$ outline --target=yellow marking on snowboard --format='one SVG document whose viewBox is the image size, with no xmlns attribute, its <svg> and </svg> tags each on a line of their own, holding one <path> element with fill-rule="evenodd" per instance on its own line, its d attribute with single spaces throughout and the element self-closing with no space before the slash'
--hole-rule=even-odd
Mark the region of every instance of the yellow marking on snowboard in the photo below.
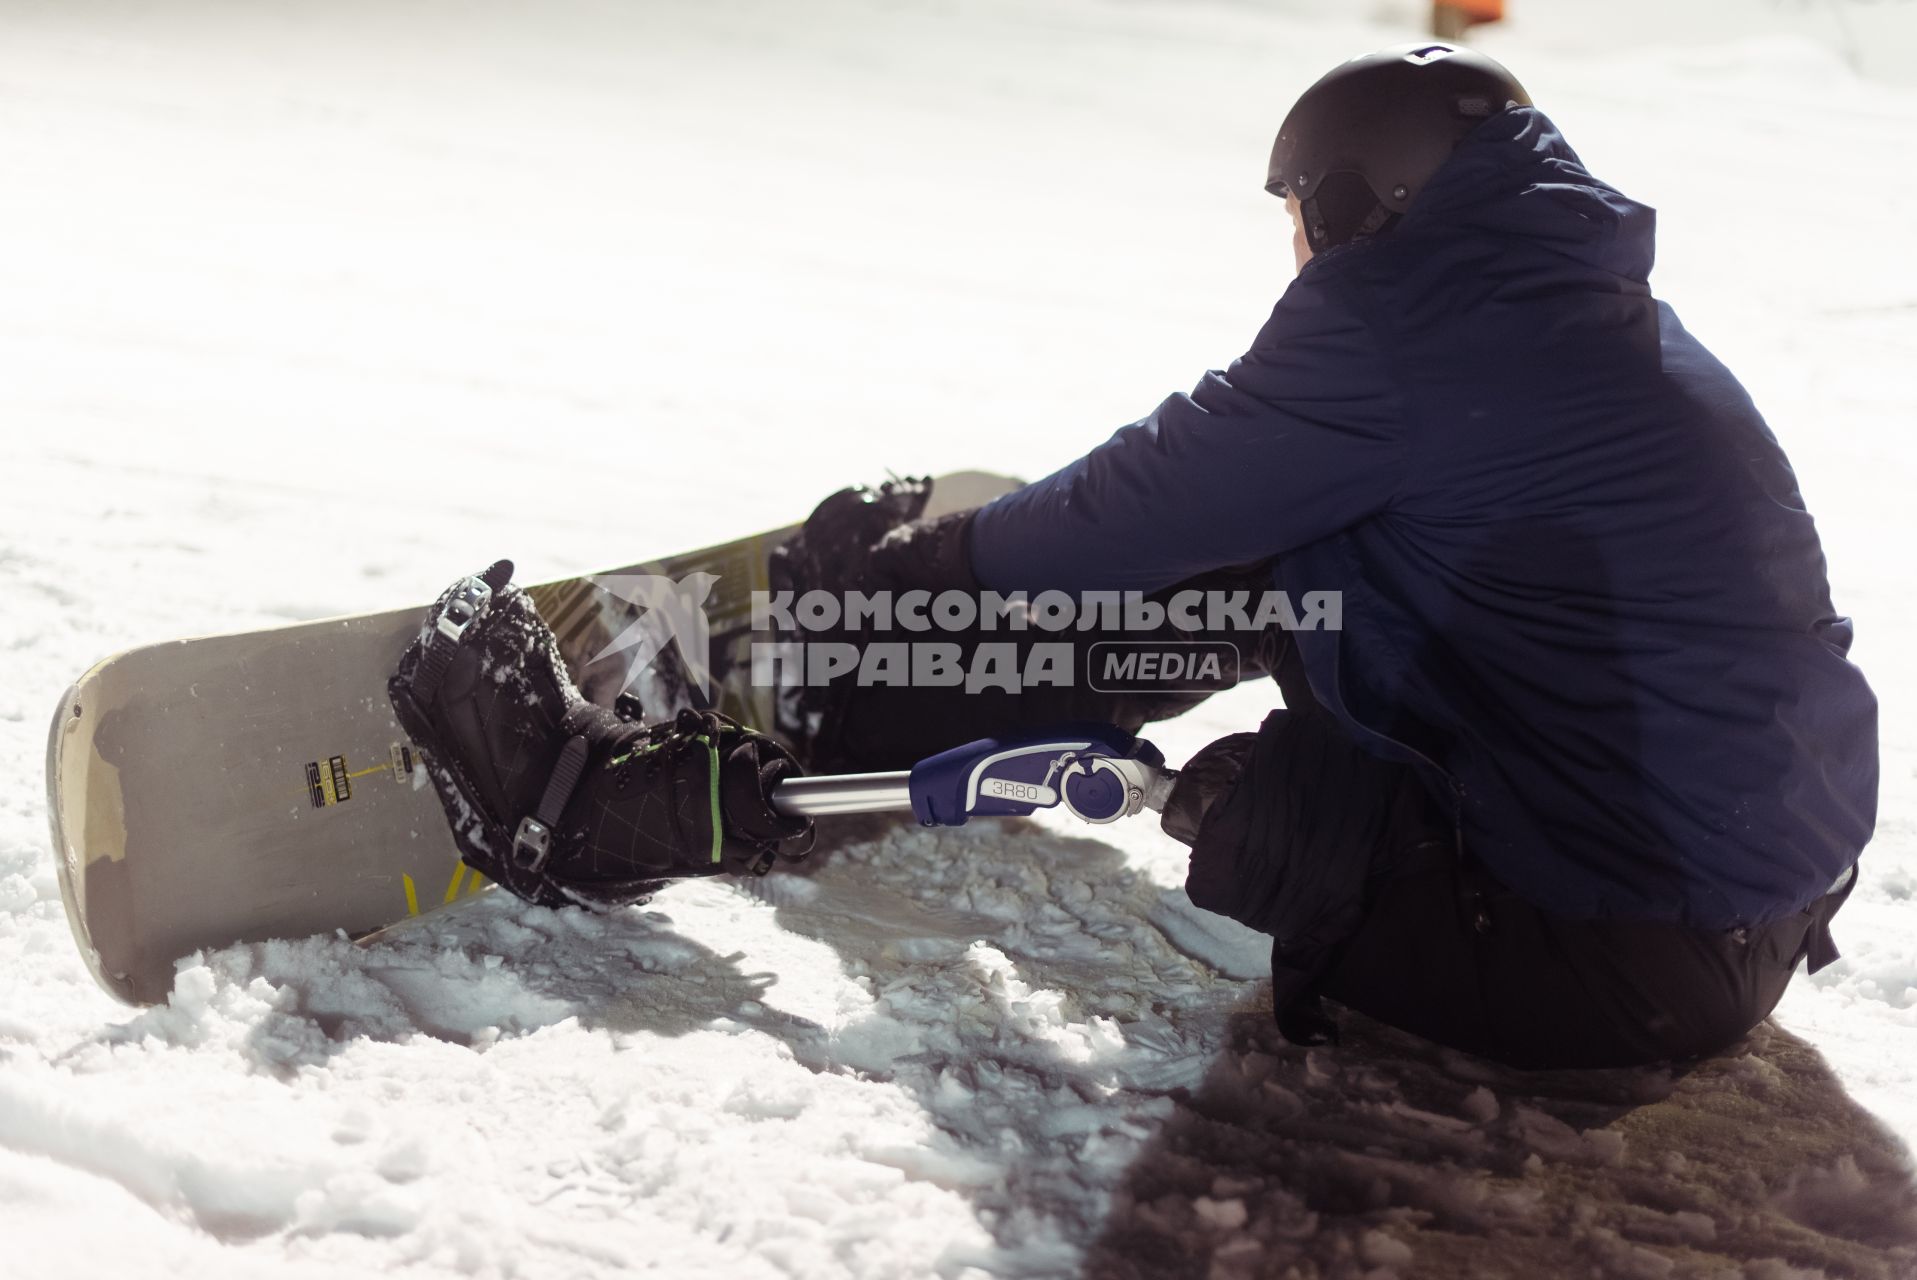
<svg viewBox="0 0 1917 1280">
<path fill-rule="evenodd" d="M 489 887 L 490 883 L 484 875 L 475 870 L 471 871 L 470 878 L 466 880 L 468 869 L 463 863 L 456 868 L 442 901 L 445 905 L 455 901 L 462 894 L 461 883 L 465 878 L 464 896 L 472 896 Z M 408 917 L 415 917 L 421 914 L 416 883 L 410 874 L 402 873 L 402 881 L 405 893 Z"/>
<path fill-rule="evenodd" d="M 391 774 L 393 770 L 392 763 L 388 762 L 355 771 L 345 772 L 343 776 L 349 781 L 383 773 Z M 335 794 L 333 779 L 329 770 L 321 770 L 318 781 L 326 797 L 328 805 L 340 803 Z M 313 784 L 309 782 L 298 789 L 300 793 L 310 795 Z"/>
</svg>

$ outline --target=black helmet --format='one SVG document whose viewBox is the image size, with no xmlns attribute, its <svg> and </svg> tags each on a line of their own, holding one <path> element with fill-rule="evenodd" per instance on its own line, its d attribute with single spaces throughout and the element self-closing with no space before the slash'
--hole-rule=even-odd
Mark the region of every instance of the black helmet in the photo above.
<svg viewBox="0 0 1917 1280">
<path fill-rule="evenodd" d="M 1266 189 L 1278 196 L 1296 195 L 1302 207 L 1307 237 L 1315 252 L 1390 228 L 1463 138 L 1481 121 L 1514 105 L 1531 105 L 1525 89 L 1501 64 L 1483 55 L 1449 43 L 1401 44 L 1350 60 L 1322 77 L 1298 99 L 1283 121 L 1271 155 Z"/>
</svg>

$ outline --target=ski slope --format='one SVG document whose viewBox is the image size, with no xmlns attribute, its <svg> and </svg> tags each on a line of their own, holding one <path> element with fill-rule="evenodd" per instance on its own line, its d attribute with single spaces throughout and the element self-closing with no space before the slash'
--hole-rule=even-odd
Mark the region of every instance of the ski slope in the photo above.
<svg viewBox="0 0 1917 1280">
<path fill-rule="evenodd" d="M 69 681 L 100 655 L 141 642 L 425 601 L 452 577 L 511 554 L 526 581 L 719 540 L 794 517 L 848 481 L 970 467 L 1042 474 L 1242 350 L 1290 276 L 1289 224 L 1260 186 L 1272 130 L 1296 92 L 1337 59 L 1417 32 L 1405 7 L 1119 0 L 808 0 L 288 3 L 11 0 L 0 7 L 0 1151 L 0 1273 L 25 1276 L 333 1277 L 352 1269 L 421 1277 L 1051 1277 L 1917 1277 L 1917 1205 L 1903 1144 L 1917 1137 L 1917 609 L 1910 597 L 1917 412 L 1917 174 L 1906 164 L 1917 90 L 1854 72 L 1883 42 L 1833 39 L 1827 7 L 1724 0 L 1666 30 L 1654 5 L 1526 0 L 1481 45 L 1510 63 L 1596 171 L 1661 210 L 1659 291 L 1746 381 L 1796 463 L 1884 715 L 1881 831 L 1836 931 L 1845 959 L 1794 988 L 1749 1044 L 1694 1071 L 1520 1076 L 1353 1019 L 1340 1049 L 1291 1049 L 1269 1027 L 1259 941 L 1183 901 L 1181 849 L 1146 822 L 1097 832 L 1050 820 L 939 832 L 847 821 L 808 871 L 742 890 L 703 882 L 610 917 L 538 910 L 491 896 L 376 948 L 305 938 L 191 957 L 167 1006 L 134 1012 L 94 989 L 65 927 L 39 788 L 46 720 Z M 1276 693 L 1251 686 L 1151 733 L 1173 759 L 1258 720 Z"/>
</svg>

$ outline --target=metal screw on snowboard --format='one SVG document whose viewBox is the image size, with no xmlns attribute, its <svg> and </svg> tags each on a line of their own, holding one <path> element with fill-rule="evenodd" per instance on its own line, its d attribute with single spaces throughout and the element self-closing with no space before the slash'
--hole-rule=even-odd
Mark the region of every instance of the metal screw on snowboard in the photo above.
<svg viewBox="0 0 1917 1280">
<path fill-rule="evenodd" d="M 781 813 L 809 817 L 910 810 L 924 826 L 959 826 L 974 817 L 1026 816 L 1040 809 L 1059 807 L 1087 822 L 1104 824 L 1148 809 L 1161 810 L 1176 776 L 1155 746 L 1109 725 L 1069 725 L 1043 733 L 1008 739 L 982 739 L 927 758 L 908 771 L 800 778 L 783 782 L 772 794 L 771 805 Z"/>
</svg>

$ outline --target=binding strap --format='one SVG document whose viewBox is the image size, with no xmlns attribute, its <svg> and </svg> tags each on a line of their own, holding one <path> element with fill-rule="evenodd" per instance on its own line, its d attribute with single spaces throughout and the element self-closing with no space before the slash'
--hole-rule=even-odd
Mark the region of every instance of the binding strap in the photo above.
<svg viewBox="0 0 1917 1280">
<path fill-rule="evenodd" d="M 528 872 L 538 872 L 550 855 L 552 830 L 557 826 L 569 801 L 585 771 L 590 746 L 585 736 L 575 736 L 568 739 L 561 751 L 534 813 L 523 817 L 515 833 L 511 857 L 515 867 Z"/>
<path fill-rule="evenodd" d="M 492 580 L 499 577 L 499 586 L 503 586 L 511 571 L 511 562 L 501 560 L 484 574 L 465 577 L 451 588 L 427 636 L 412 678 L 413 695 L 422 708 L 430 708 L 453 656 L 466 630 L 485 614 L 497 589 Z"/>
</svg>

